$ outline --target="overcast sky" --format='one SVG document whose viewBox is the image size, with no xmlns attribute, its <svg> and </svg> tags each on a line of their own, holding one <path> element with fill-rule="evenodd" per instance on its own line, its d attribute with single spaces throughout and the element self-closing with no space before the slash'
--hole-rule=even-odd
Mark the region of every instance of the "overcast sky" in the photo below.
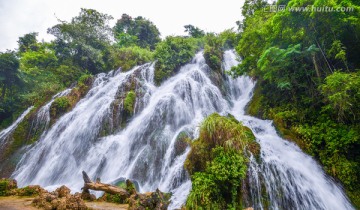
<svg viewBox="0 0 360 210">
<path fill-rule="evenodd" d="M 187 24 L 191 24 L 203 29 L 206 31 L 219 32 L 229 28 L 236 27 L 235 22 L 241 18 L 241 10 L 244 0 L 225 0 L 221 1 L 209 0 L 114 0 L 0 0 L 0 51 L 16 48 L 18 37 L 31 32 L 39 32 L 39 40 L 45 39 L 47 41 L 51 40 L 52 36 L 47 34 L 46 30 L 57 23 L 57 18 L 68 21 L 79 13 L 81 8 L 95 9 L 100 12 L 112 15 L 114 18 L 113 24 L 119 19 L 124 12 L 133 17 L 142 16 L 151 20 L 159 29 L 163 37 L 170 35 L 182 35 L 184 30 L 183 26 Z"/>
</svg>

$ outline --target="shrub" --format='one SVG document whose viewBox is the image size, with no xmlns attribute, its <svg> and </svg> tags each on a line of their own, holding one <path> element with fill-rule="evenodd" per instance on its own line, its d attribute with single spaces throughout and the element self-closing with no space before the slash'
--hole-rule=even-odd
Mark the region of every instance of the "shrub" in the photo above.
<svg viewBox="0 0 360 210">
<path fill-rule="evenodd" d="M 134 91 L 129 91 L 126 96 L 124 100 L 124 107 L 125 111 L 129 114 L 133 114 L 134 110 L 135 103 L 136 99 L 136 95 Z"/>
<path fill-rule="evenodd" d="M 155 68 L 155 83 L 159 84 L 166 79 L 172 75 L 183 65 L 191 61 L 195 54 L 195 53 L 199 46 L 199 40 L 194 38 L 179 37 L 169 36 L 162 42 L 157 45 L 154 54 L 155 59 L 157 60 Z"/>
<path fill-rule="evenodd" d="M 52 117 L 56 118 L 60 115 L 66 112 L 71 106 L 71 104 L 67 96 L 63 96 L 63 97 L 56 98 L 52 104 L 50 109 L 51 115 Z"/>
<path fill-rule="evenodd" d="M 208 64 L 211 69 L 219 71 L 221 70 L 221 66 L 223 57 L 223 43 L 222 39 L 218 37 L 214 34 L 208 34 L 205 38 L 204 56 L 207 64 Z"/>
<path fill-rule="evenodd" d="M 191 176 L 192 184 L 192 189 L 185 206 L 190 209 L 217 209 L 236 208 L 241 207 L 241 203 L 239 194 L 241 193 L 241 181 L 245 178 L 247 169 L 247 151 L 251 148 L 255 148 L 254 145 L 259 145 L 255 142 L 255 138 L 250 129 L 242 125 L 233 116 L 224 117 L 217 114 L 212 114 L 201 124 L 199 139 L 195 140 L 191 145 L 191 150 L 185 162 L 185 167 Z"/>
<path fill-rule="evenodd" d="M 113 52 L 114 66 L 116 68 L 121 67 L 123 71 L 125 71 L 129 70 L 135 66 L 144 64 L 153 60 L 153 52 L 147 49 L 141 48 L 137 46 L 134 46 L 130 47 L 126 47 L 118 49 L 117 49 Z"/>
</svg>

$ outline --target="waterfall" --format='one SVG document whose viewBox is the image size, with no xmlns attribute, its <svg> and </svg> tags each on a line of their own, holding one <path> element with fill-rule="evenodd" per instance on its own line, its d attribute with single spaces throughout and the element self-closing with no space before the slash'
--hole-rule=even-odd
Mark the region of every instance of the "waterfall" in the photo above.
<svg viewBox="0 0 360 210">
<path fill-rule="evenodd" d="M 49 125 L 51 119 L 50 118 L 50 109 L 52 104 L 55 100 L 57 98 L 68 95 L 71 91 L 72 89 L 69 88 L 54 95 L 50 101 L 48 102 L 37 111 L 35 118 L 32 122 L 32 127 L 30 130 L 35 133 L 35 132 L 40 131 L 38 132 L 46 131 Z"/>
<path fill-rule="evenodd" d="M 230 113 L 252 129 L 261 147 L 261 157 L 258 163 L 254 158 L 250 165 L 252 202 L 255 209 L 265 209 L 259 198 L 264 188 L 270 200 L 270 209 L 353 209 L 339 187 L 326 176 L 318 164 L 309 156 L 303 153 L 297 146 L 282 139 L 278 136 L 270 121 L 257 119 L 244 114 L 244 108 L 250 99 L 255 84 L 249 77 L 240 77 L 235 79 L 225 76 L 221 77 L 226 86 L 227 94 L 222 93 L 209 76 L 212 71 L 205 63 L 202 52 L 198 52 L 192 62 L 182 67 L 177 74 L 158 87 L 153 84 L 154 64 L 147 64 L 136 67 L 126 73 L 120 71 L 98 74 L 92 87 L 85 97 L 69 112 L 62 116 L 21 159 L 13 176 L 20 186 L 39 184 L 51 189 L 64 184 L 68 186 L 74 191 L 79 191 L 83 184 L 81 171 L 85 170 L 93 178 L 100 177 L 102 181 L 110 183 L 120 178 L 127 178 L 138 181 L 141 192 L 159 190 L 173 193 L 170 209 L 179 208 L 186 200 L 191 188 L 191 181 L 183 165 L 190 148 L 178 139 L 183 133 L 191 138 L 197 138 L 199 126 L 205 117 L 214 112 L 224 115 Z M 134 116 L 126 122 L 125 126 L 116 126 L 122 115 L 114 115 L 114 110 L 120 114 L 123 110 L 123 93 L 131 86 L 135 86 L 136 98 Z M 234 51 L 225 51 L 223 70 L 227 70 L 237 63 Z M 103 135 L 104 124 L 109 125 L 112 131 Z M 282 192 L 283 196 L 279 197 L 278 192 Z"/>
<path fill-rule="evenodd" d="M 302 152 L 300 148 L 295 144 L 281 138 L 277 133 L 271 121 L 258 119 L 244 114 L 246 104 L 250 101 L 254 84 L 251 83 L 249 78 L 243 77 L 245 81 L 240 84 L 241 96 L 236 100 L 230 113 L 241 122 L 252 130 L 261 148 L 261 157 L 258 163 L 252 156 L 250 159 L 249 176 L 252 199 L 254 209 L 275 209 L 322 210 L 354 209 L 338 185 L 329 177 L 324 172 L 318 163 L 310 156 Z M 232 57 L 234 54 L 229 51 L 225 52 L 225 64 L 234 61 Z M 261 200 L 262 196 L 268 197 L 269 201 L 268 207 L 265 208 Z M 265 188 L 266 194 L 261 194 L 262 188 Z"/>
<path fill-rule="evenodd" d="M 0 151 L 2 151 L 4 145 L 7 143 L 8 139 L 8 138 L 17 127 L 23 120 L 28 113 L 32 110 L 33 106 L 32 106 L 28 108 L 17 118 L 17 120 L 7 128 L 1 131 L 0 134 Z"/>
</svg>

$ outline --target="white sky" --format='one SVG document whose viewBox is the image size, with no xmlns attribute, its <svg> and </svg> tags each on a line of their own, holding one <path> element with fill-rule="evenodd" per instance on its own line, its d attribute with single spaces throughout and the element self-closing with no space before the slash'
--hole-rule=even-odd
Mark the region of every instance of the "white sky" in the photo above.
<svg viewBox="0 0 360 210">
<path fill-rule="evenodd" d="M 47 34 L 45 30 L 58 23 L 56 17 L 62 20 L 68 21 L 73 17 L 79 14 L 81 8 L 94 9 L 100 12 L 112 15 L 114 18 L 112 25 L 115 24 L 115 20 L 119 19 L 124 12 L 133 17 L 142 16 L 151 20 L 159 29 L 163 37 L 170 35 L 180 35 L 184 34 L 184 25 L 191 24 L 200 28 L 208 32 L 219 32 L 236 26 L 235 22 L 241 19 L 241 10 L 244 0 L 176 0 L 0 0 L 0 51 L 17 48 L 17 38 L 31 32 L 39 32 L 38 40 L 51 40 L 52 36 Z"/>
</svg>

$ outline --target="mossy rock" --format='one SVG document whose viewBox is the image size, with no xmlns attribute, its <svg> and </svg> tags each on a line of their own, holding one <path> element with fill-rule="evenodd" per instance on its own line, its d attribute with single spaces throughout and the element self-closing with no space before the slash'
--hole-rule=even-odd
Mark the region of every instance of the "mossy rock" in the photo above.
<svg viewBox="0 0 360 210">
<path fill-rule="evenodd" d="M 251 100 L 246 107 L 246 113 L 252 116 L 263 118 L 264 111 L 263 102 L 263 98 L 261 86 L 257 84 L 254 91 L 253 96 Z"/>
<path fill-rule="evenodd" d="M 0 180 L 0 196 L 6 196 L 10 195 L 12 190 L 17 189 L 17 184 L 16 180 L 3 178 L 1 179 Z"/>
<path fill-rule="evenodd" d="M 187 132 L 180 132 L 175 141 L 174 147 L 175 151 L 175 155 L 178 155 L 183 154 L 191 141 L 191 139 L 189 137 Z"/>
<path fill-rule="evenodd" d="M 241 183 L 245 180 L 247 169 L 249 153 L 258 155 L 260 151 L 260 147 L 256 140 L 251 130 L 237 121 L 234 117 L 230 115 L 226 117 L 215 113 L 206 118 L 201 125 L 199 138 L 195 140 L 191 143 L 191 150 L 185 162 L 185 167 L 191 176 L 192 184 L 192 189 L 189 195 L 186 205 L 186 209 L 242 209 L 241 190 Z"/>
<path fill-rule="evenodd" d="M 128 114 L 132 115 L 134 111 L 136 98 L 136 93 L 132 90 L 128 92 L 124 100 L 124 109 Z"/>
<path fill-rule="evenodd" d="M 51 105 L 50 112 L 51 118 L 57 118 L 63 114 L 68 111 L 68 110 L 71 106 L 71 104 L 68 96 L 62 96 L 64 97 L 59 97 L 55 99 L 53 103 Z"/>
<path fill-rule="evenodd" d="M 202 124 L 200 130 L 200 137 L 191 144 L 192 149 L 189 154 L 185 163 L 185 167 L 191 174 L 195 171 L 199 171 L 203 170 L 206 166 L 206 162 L 210 160 L 211 156 L 210 151 L 214 148 L 220 146 L 230 150 L 233 149 L 240 152 L 244 152 L 249 145 L 253 145 L 251 147 L 259 147 L 254 145 L 256 145 L 255 137 L 249 128 L 245 127 L 232 116 L 228 117 L 220 116 L 219 114 L 215 113 L 206 118 Z M 256 153 L 257 150 L 251 151 Z"/>
</svg>

